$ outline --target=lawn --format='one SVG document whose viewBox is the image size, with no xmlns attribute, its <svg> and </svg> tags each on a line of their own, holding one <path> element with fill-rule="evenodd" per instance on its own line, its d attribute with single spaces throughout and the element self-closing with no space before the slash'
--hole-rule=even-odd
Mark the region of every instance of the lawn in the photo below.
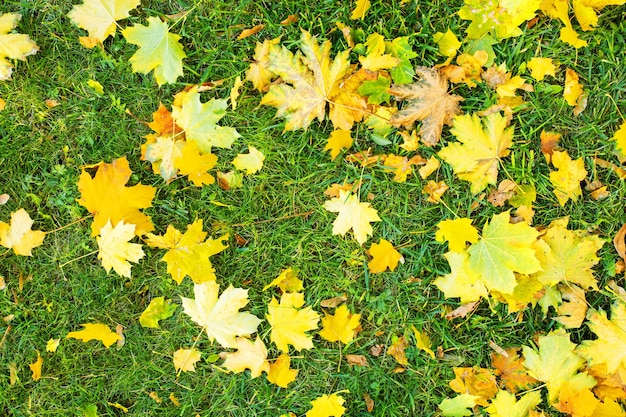
<svg viewBox="0 0 626 417">
<path fill-rule="evenodd" d="M 341 414 L 310 412 L 313 400 L 334 394 L 344 398 L 345 416 L 496 415 L 494 396 L 507 386 L 491 359 L 504 349 L 524 347 L 527 364 L 519 370 L 540 380 L 514 392 L 520 404 L 524 394 L 541 393 L 543 415 L 620 416 L 625 405 L 626 358 L 624 264 L 613 241 L 626 221 L 625 151 L 613 137 L 626 119 L 625 5 L 609 5 L 600 11 L 596 30 L 584 31 L 570 10 L 574 29 L 588 45 L 576 48 L 559 38 L 564 23 L 539 10 L 519 22 L 519 33 L 489 45 L 490 35 L 467 39 L 470 21 L 458 15 L 464 1 L 374 1 L 362 17 L 351 19 L 356 1 L 145 0 L 118 23 L 116 34 L 90 50 L 78 42 L 86 33 L 67 17 L 77 0 L 3 0 L 0 12 L 22 14 L 14 32 L 28 35 L 38 46 L 37 53 L 16 61 L 11 80 L 0 81 L 0 98 L 6 103 L 0 115 L 0 192 L 10 199 L 0 206 L 0 222 L 10 223 L 11 214 L 23 208 L 34 221 L 32 229 L 47 232 L 42 245 L 32 249 L 32 256 L 21 256 L 9 247 L 0 250 L 0 416 L 337 416 Z M 329 42 L 332 59 L 344 51 L 354 69 L 368 52 L 367 37 L 378 32 L 387 42 L 403 37 L 414 53 L 407 66 L 445 69 L 445 50 L 432 37 L 449 29 L 464 44 L 451 54 L 448 70 L 477 51 L 494 49 L 489 58 L 505 77 L 521 77 L 513 98 L 498 93 L 484 75 L 492 63 L 481 62 L 474 84 L 467 74 L 448 88 L 462 99 L 458 113 L 468 115 L 487 110 L 478 123 L 509 116 L 512 141 L 508 151 L 493 157 L 497 180 L 477 189 L 441 151 L 473 133 L 461 126 L 462 115 L 446 124 L 435 146 L 407 146 L 410 129 L 389 126 L 383 133 L 357 120 L 351 130 L 352 145 L 343 146 L 334 159 L 325 148 L 337 124 L 327 116 L 290 131 L 277 109 L 260 101 L 289 82 L 286 74 L 260 92 L 248 81 L 235 88 L 237 78 L 245 80 L 258 44 L 272 39 L 294 54 L 303 46 L 302 31 Z M 199 219 L 210 238 L 223 238 L 227 248 L 210 257 L 221 293 L 231 286 L 247 290 L 249 302 L 242 310 L 262 319 L 250 340 L 262 339 L 270 365 L 280 356 L 268 307 L 284 291 L 265 287 L 289 267 L 303 282 L 304 304 L 325 319 L 340 308 L 325 306 L 336 296 L 361 320 L 345 343 L 320 336 L 322 324 L 307 333 L 313 348 L 286 348 L 298 377 L 284 389 L 268 381 L 266 373 L 253 379 L 251 370 L 235 373 L 224 366 L 224 352 L 235 352 L 215 341 L 185 313 L 182 298 L 195 298 L 192 278 L 173 281 L 161 249 L 148 245 L 148 235 L 132 238 L 145 252 L 127 277 L 103 268 L 89 210 L 80 203 L 79 179 L 124 156 L 132 171 L 127 185 L 154 186 L 155 196 L 145 210 L 160 237 L 170 225 L 182 232 Z M 236 128 L 239 135 L 230 148 L 212 148 L 219 160 L 210 173 L 234 171 L 232 160 L 254 147 L 264 154 L 263 168 L 252 174 L 239 172 L 241 187 L 221 181 L 197 187 L 182 174 L 165 181 L 145 158 L 147 136 L 155 133 L 151 123 L 160 103 L 171 110 L 199 84 L 201 100 L 230 100 L 219 125 Z M 125 39 L 122 30 L 155 18 L 167 23 L 184 48 L 183 75 L 168 83 L 135 71 L 130 59 L 140 48 Z M 378 218 L 362 243 L 354 233 L 332 233 L 338 214 L 329 210 L 329 186 L 360 183 L 351 194 L 377 211 Z M 476 278 L 480 284 L 457 284 L 445 291 L 440 282 L 451 275 L 450 246 L 461 239 L 459 254 L 496 253 L 488 246 L 496 240 L 507 241 L 492 267 L 504 274 Z M 85 323 L 100 323 L 123 333 L 124 340 L 111 345 L 65 337 Z M 565 203 L 559 199 L 553 177 L 556 152 L 564 152 L 584 167 L 582 176 L 560 169 L 572 192 Z M 426 179 L 417 172 L 422 165 L 405 165 L 406 181 L 396 181 L 390 155 L 439 159 L 441 166 Z M 370 249 L 382 239 L 391 242 L 403 261 L 383 273 L 372 272 Z M 177 308 L 154 329 L 140 324 L 141 315 L 158 296 L 170 300 Z M 539 351 L 544 366 L 564 356 L 577 363 L 559 382 L 534 368 L 528 357 Z M 518 200 L 531 188 L 537 192 L 533 202 L 492 204 L 490 195 L 503 180 L 511 180 Z M 505 213 L 522 216 L 519 206 L 532 207 L 534 215 L 490 241 L 488 227 Z M 465 241 L 455 222 L 452 238 L 435 238 L 442 221 L 466 218 L 479 233 Z M 202 353 L 194 372 L 176 372 L 172 357 L 181 347 Z M 538 81 L 527 64 L 535 57 L 553 58 L 555 74 Z M 464 393 L 482 396 L 483 400 L 446 413 L 439 405 Z M 578 76 L 584 99 L 576 96 L 581 114 L 563 98 L 573 71 Z M 551 337 L 568 337 L 577 349 L 541 353 Z M 455 319 L 445 317 L 468 301 L 480 286 L 480 302 Z M 456 369 L 475 367 L 478 377 L 462 379 L 462 389 L 453 390 Z M 607 312 L 616 333 L 610 337 L 598 334 L 601 312 Z M 573 305 L 566 295 L 578 288 L 583 297 L 576 313 L 563 313 Z M 553 150 L 540 140 L 544 131 L 562 135 Z M 424 190 L 441 181 L 449 187 L 441 197 L 432 197 Z M 379 158 L 365 167 L 351 155 L 368 151 Z M 582 325 L 566 326 L 555 317 L 580 314 Z M 386 100 L 388 107 L 406 109 L 411 104 L 391 95 Z M 541 276 L 552 255 L 559 279 Z M 576 415 L 575 397 L 584 398 L 591 411 Z M 507 273 L 520 293 L 501 293 Z M 459 277 L 478 273 L 467 263 L 455 268 Z M 533 242 L 509 244 L 516 229 Z M 388 71 L 374 71 L 373 81 L 390 82 Z M 96 193 L 110 208 L 125 204 Z M 31 370 L 40 355 L 44 362 L 36 378 Z M 605 338 L 604 354 L 588 353 Z M 238 36 L 256 25 L 264 25 L 257 34 Z M 233 88 L 240 89 L 235 110 L 231 107 Z M 47 349 L 50 339 L 60 339 L 57 350 Z M 567 232 L 557 222 L 568 217 Z M 471 181 L 480 182 L 487 174 L 474 175 Z M 362 101 L 363 90 L 350 92 Z M 303 99 L 292 93 L 289 103 Z"/>
</svg>

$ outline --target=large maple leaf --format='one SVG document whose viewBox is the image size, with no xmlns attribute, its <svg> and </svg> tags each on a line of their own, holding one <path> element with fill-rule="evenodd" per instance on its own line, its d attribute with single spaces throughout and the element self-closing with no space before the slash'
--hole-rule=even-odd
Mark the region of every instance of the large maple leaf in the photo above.
<svg viewBox="0 0 626 417">
<path fill-rule="evenodd" d="M 134 9 L 140 4 L 140 0 L 85 0 L 83 4 L 79 5 L 74 5 L 68 16 L 72 22 L 81 28 L 87 30 L 90 38 L 94 39 L 96 42 L 101 43 L 108 37 L 116 32 L 116 21 L 129 17 L 129 12 Z"/>
<path fill-rule="evenodd" d="M 31 40 L 29 36 L 24 34 L 8 33 L 14 29 L 21 18 L 21 15 L 17 13 L 7 13 L 0 16 L 0 80 L 9 80 L 11 77 L 13 66 L 7 59 L 13 59 L 26 60 L 27 56 L 35 54 L 39 49 L 35 43 Z"/>
<path fill-rule="evenodd" d="M 441 136 L 443 125 L 450 125 L 454 117 L 462 112 L 458 103 L 464 99 L 460 96 L 448 94 L 448 80 L 435 68 L 417 67 L 415 71 L 420 78 L 416 83 L 405 85 L 394 85 L 389 89 L 389 93 L 395 96 L 396 100 L 409 100 L 408 105 L 391 117 L 391 123 L 396 126 L 410 128 L 417 121 L 422 121 L 419 133 L 424 144 L 428 146 L 433 146 L 437 144 Z"/>
<path fill-rule="evenodd" d="M 167 271 L 179 285 L 185 276 L 189 276 L 194 282 L 198 284 L 216 279 L 215 271 L 209 258 L 227 248 L 223 242 L 228 239 L 228 235 L 223 236 L 216 240 L 212 239 L 205 240 L 207 233 L 202 231 L 202 220 L 198 219 L 188 226 L 187 231 L 183 234 L 174 227 L 169 225 L 165 234 L 160 236 L 149 233 L 146 240 L 148 246 L 169 250 L 161 260 L 167 263 Z"/>
<path fill-rule="evenodd" d="M 348 191 L 341 190 L 339 196 L 328 201 L 324 204 L 324 208 L 329 211 L 339 213 L 337 218 L 333 223 L 332 233 L 343 235 L 351 229 L 353 230 L 355 238 L 359 244 L 363 244 L 367 239 L 367 235 L 372 235 L 373 231 L 370 222 L 382 221 L 375 210 L 369 203 L 360 202 L 358 197 L 354 194 L 350 194 Z"/>
<path fill-rule="evenodd" d="M 184 312 L 196 323 L 204 328 L 210 340 L 216 340 L 222 347 L 237 348 L 236 336 L 248 336 L 255 332 L 261 320 L 249 312 L 238 312 L 248 304 L 248 290 L 229 286 L 218 298 L 219 286 L 215 281 L 209 281 L 201 284 L 194 284 L 195 299 L 181 297 Z"/>
<path fill-rule="evenodd" d="M 127 277 L 131 277 L 131 266 L 129 262 L 137 262 L 145 255 L 140 244 L 128 243 L 135 235 L 135 224 L 126 224 L 122 221 L 118 222 L 113 228 L 109 220 L 100 230 L 100 235 L 96 238 L 99 249 L 98 258 L 102 260 L 102 265 L 108 273 L 112 269 L 121 276 Z"/>
<path fill-rule="evenodd" d="M 255 378 L 259 376 L 264 372 L 270 372 L 269 363 L 267 360 L 267 350 L 265 345 L 258 335 L 255 341 L 240 337 L 236 338 L 236 345 L 237 351 L 233 353 L 227 353 L 223 355 L 226 361 L 221 365 L 235 373 L 240 373 L 247 369 L 251 370 L 251 378 Z"/>
<path fill-rule="evenodd" d="M 540 262 L 542 270 L 532 275 L 547 287 L 555 285 L 561 282 L 577 284 L 584 288 L 599 289 L 592 269 L 600 260 L 595 253 L 604 245 L 605 241 L 598 237 L 589 233 L 585 230 L 576 230 L 572 231 L 567 229 L 568 218 L 563 218 L 552 222 L 540 238 L 534 245 L 536 255 Z"/>
<path fill-rule="evenodd" d="M 174 83 L 178 77 L 183 75 L 183 68 L 182 61 L 186 56 L 182 46 L 179 41 L 181 37 L 178 35 L 170 33 L 167 24 L 163 22 L 157 17 L 148 17 L 148 26 L 138 25 L 124 29 L 122 33 L 127 42 L 137 45 L 141 48 L 128 60 L 132 66 L 133 72 L 137 72 L 146 74 L 154 70 L 155 78 L 159 86 L 168 83 Z"/>
<path fill-rule="evenodd" d="M 491 405 L 486 410 L 489 414 L 490 417 L 525 417 L 529 415 L 529 411 L 533 409 L 542 401 L 541 394 L 539 391 L 529 392 L 525 394 L 518 400 L 514 397 L 516 396 L 506 391 L 500 390 L 496 396 L 491 402 Z"/>
<path fill-rule="evenodd" d="M 342 417 L 346 409 L 343 405 L 345 401 L 338 393 L 335 393 L 330 395 L 324 395 L 310 402 L 313 407 L 306 413 L 306 417 Z"/>
<path fill-rule="evenodd" d="M 320 337 L 331 342 L 341 341 L 346 344 L 354 340 L 354 338 L 360 325 L 360 314 L 352 314 L 345 304 L 337 308 L 334 315 L 326 314 L 324 318 L 322 318 L 322 329 L 319 333 Z"/>
<path fill-rule="evenodd" d="M 539 7 L 542 0 L 465 0 L 465 4 L 458 12 L 460 18 L 473 21 L 467 29 L 467 37 L 470 39 L 479 39 L 490 32 L 496 39 L 502 39 L 519 35 L 523 32 L 517 27 L 524 22 L 531 19 L 535 16 L 535 12 Z"/>
<path fill-rule="evenodd" d="M 200 96 L 197 85 L 188 90 L 177 94 L 175 98 L 175 102 L 172 106 L 172 117 L 178 126 L 183 129 L 187 141 L 191 141 L 196 142 L 201 153 L 210 153 L 213 146 L 224 148 L 230 148 L 233 142 L 240 136 L 235 128 L 217 125 L 217 123 L 226 113 L 226 109 L 228 106 L 227 100 L 223 99 L 212 99 L 204 103 L 200 102 Z"/>
<path fill-rule="evenodd" d="M 451 165 L 458 178 L 471 182 L 471 192 L 476 195 L 490 184 L 496 184 L 500 159 L 509 155 L 509 148 L 512 144 L 513 132 L 513 127 L 507 127 L 507 119 L 499 113 L 493 113 L 482 119 L 475 114 L 456 116 L 451 131 L 459 141 L 448 145 L 437 154 Z"/>
<path fill-rule="evenodd" d="M 285 47 L 270 45 L 267 67 L 268 70 L 281 77 L 282 83 L 271 86 L 268 92 L 261 100 L 261 104 L 270 105 L 277 108 L 277 116 L 286 118 L 285 131 L 301 129 L 306 129 L 314 119 L 323 120 L 325 116 L 327 103 L 330 109 L 330 117 L 335 127 L 342 129 L 351 129 L 353 121 L 343 120 L 333 115 L 334 103 L 332 98 L 339 93 L 338 86 L 340 81 L 350 70 L 349 51 L 340 52 L 334 59 L 330 58 L 331 43 L 327 40 L 320 45 L 315 37 L 303 29 L 300 44 L 301 53 L 294 54 Z"/>
<path fill-rule="evenodd" d="M 77 200 L 79 204 L 85 207 L 90 213 L 94 214 L 94 219 L 91 227 L 93 236 L 100 234 L 100 230 L 109 220 L 113 225 L 123 220 L 126 224 L 135 224 L 135 234 L 139 236 L 155 229 L 149 217 L 138 210 L 150 207 L 156 192 L 154 187 L 139 184 L 131 187 L 125 187 L 132 173 L 126 158 L 122 157 L 109 164 L 103 162 L 87 167 L 91 168 L 96 167 L 97 171 L 93 179 L 87 171 L 82 172 L 77 183 L 78 189 L 81 193 L 81 198 Z"/>
<path fill-rule="evenodd" d="M 13 250 L 15 254 L 25 256 L 32 256 L 32 249 L 41 245 L 45 237 L 46 233 L 42 231 L 35 231 L 31 230 L 33 222 L 28 213 L 22 208 L 11 214 L 11 220 L 10 224 L 0 221 L 0 245 Z"/>
<path fill-rule="evenodd" d="M 608 375 L 616 372 L 619 367 L 626 368 L 626 303 L 620 300 L 611 306 L 611 319 L 609 320 L 605 311 L 601 310 L 594 310 L 590 309 L 587 315 L 588 325 L 591 330 L 599 337 L 595 340 L 586 340 L 581 343 L 576 352 L 587 360 L 590 366 L 599 365 L 601 364 L 606 365 Z"/>
<path fill-rule="evenodd" d="M 301 308 L 304 304 L 304 297 L 302 293 L 283 293 L 279 302 L 273 297 L 268 306 L 268 313 L 266 317 L 272 328 L 270 338 L 282 352 L 288 352 L 290 344 L 297 350 L 310 349 L 313 347 L 312 336 L 308 335 L 306 332 L 317 328 L 317 324 L 319 320 L 319 315 L 309 307 Z"/>
<path fill-rule="evenodd" d="M 524 222 L 514 224 L 510 224 L 510 214 L 508 211 L 492 217 L 491 222 L 485 224 L 482 231 L 482 235 L 479 241 L 469 247 L 467 251 L 470 256 L 469 263 L 470 267 L 480 274 L 485 284 L 490 290 L 499 292 L 503 294 L 511 294 L 517 284 L 514 272 L 522 274 L 530 274 L 540 270 L 541 266 L 532 246 L 539 234 L 536 230 Z"/>
</svg>

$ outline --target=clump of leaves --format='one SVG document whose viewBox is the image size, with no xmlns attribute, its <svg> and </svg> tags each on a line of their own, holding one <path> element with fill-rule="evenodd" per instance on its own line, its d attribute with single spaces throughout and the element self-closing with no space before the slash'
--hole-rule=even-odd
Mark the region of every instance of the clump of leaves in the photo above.
<svg viewBox="0 0 626 417">
<path fill-rule="evenodd" d="M 24 34 L 10 33 L 17 25 L 22 16 L 17 13 L 7 13 L 0 16 L 0 81 L 10 79 L 14 67 L 9 60 L 16 59 L 25 61 L 27 56 L 35 54 L 39 49 L 35 42 L 32 41 L 29 36 Z"/>
</svg>

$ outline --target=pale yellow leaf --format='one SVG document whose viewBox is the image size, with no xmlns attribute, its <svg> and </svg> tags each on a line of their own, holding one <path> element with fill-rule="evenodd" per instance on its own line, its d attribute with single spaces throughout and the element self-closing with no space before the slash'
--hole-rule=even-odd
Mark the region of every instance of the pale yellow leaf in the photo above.
<svg viewBox="0 0 626 417">
<path fill-rule="evenodd" d="M 252 146 L 248 146 L 249 152 L 248 154 L 238 154 L 232 162 L 236 169 L 241 170 L 245 170 L 248 175 L 254 174 L 258 172 L 262 168 L 265 157 L 259 150 Z"/>
<path fill-rule="evenodd" d="M 181 348 L 176 351 L 173 355 L 173 360 L 174 366 L 176 371 L 187 372 L 195 372 L 195 364 L 200 360 L 201 356 L 201 352 L 194 348 L 188 349 Z"/>
<path fill-rule="evenodd" d="M 343 236 L 352 228 L 356 241 L 360 244 L 364 244 L 368 237 L 374 233 L 370 223 L 373 222 L 381 221 L 375 209 L 371 207 L 370 203 L 360 202 L 357 196 L 341 190 L 339 197 L 331 199 L 324 204 L 324 208 L 329 211 L 339 213 L 333 224 L 332 234 L 339 234 Z"/>
<path fill-rule="evenodd" d="M 140 244 L 131 243 L 127 242 L 135 236 L 135 224 L 126 224 L 122 221 L 118 222 L 113 228 L 109 220 L 100 230 L 100 235 L 96 238 L 99 249 L 98 258 L 102 260 L 102 264 L 108 274 L 112 268 L 118 274 L 125 277 L 131 277 L 131 266 L 129 262 L 137 262 L 145 256 Z"/>
<path fill-rule="evenodd" d="M 10 224 L 0 221 L 0 245 L 13 250 L 15 254 L 23 256 L 32 256 L 32 249 L 41 245 L 45 237 L 46 233 L 42 231 L 35 231 L 31 230 L 33 223 L 28 213 L 24 209 L 20 209 L 15 212 L 11 213 L 11 220 Z"/>
<path fill-rule="evenodd" d="M 140 0 L 85 0 L 83 4 L 78 5 L 74 5 L 68 16 L 73 23 L 89 32 L 89 37 L 101 43 L 108 37 L 114 34 L 116 30 L 116 21 L 129 17 L 129 12 L 134 9 L 140 4 Z"/>
</svg>

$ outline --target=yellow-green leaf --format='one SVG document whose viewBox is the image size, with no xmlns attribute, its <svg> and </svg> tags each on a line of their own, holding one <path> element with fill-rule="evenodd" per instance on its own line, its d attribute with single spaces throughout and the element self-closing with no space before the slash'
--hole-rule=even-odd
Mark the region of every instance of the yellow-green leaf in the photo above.
<svg viewBox="0 0 626 417">
<path fill-rule="evenodd" d="M 72 338 L 81 340 L 85 342 L 92 340 L 100 340 L 106 348 L 107 348 L 119 340 L 121 336 L 111 330 L 107 325 L 98 323 L 87 323 L 85 324 L 81 324 L 83 330 L 71 332 L 66 335 L 66 338 Z"/>
</svg>

